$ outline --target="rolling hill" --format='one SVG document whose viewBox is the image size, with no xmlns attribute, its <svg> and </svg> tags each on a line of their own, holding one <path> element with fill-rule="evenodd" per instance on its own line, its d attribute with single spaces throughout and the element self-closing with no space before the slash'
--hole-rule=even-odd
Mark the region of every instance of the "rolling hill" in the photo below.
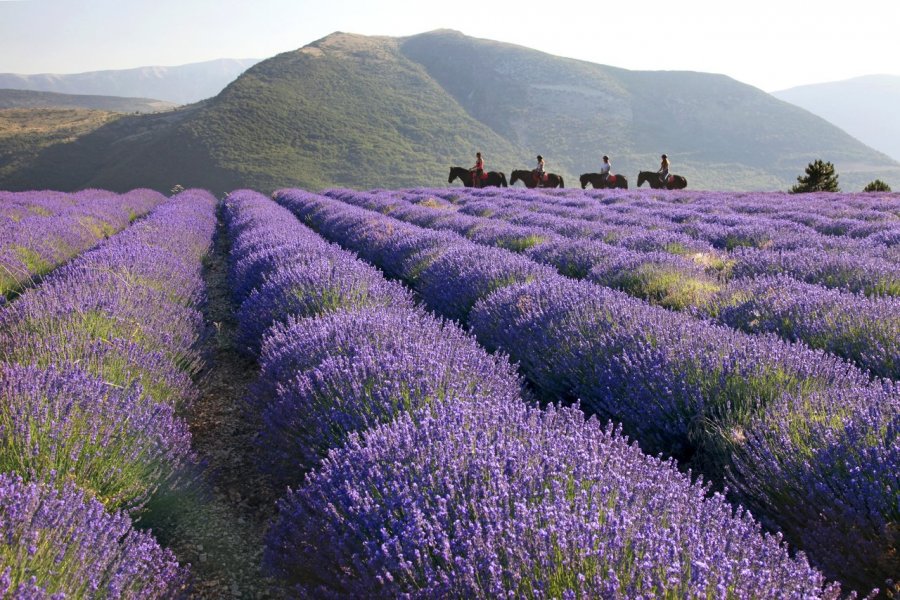
<svg viewBox="0 0 900 600">
<path fill-rule="evenodd" d="M 41 92 L 11 89 L 0 89 L 0 110 L 16 108 L 63 109 L 84 109 L 123 113 L 148 113 L 174 109 L 177 105 L 170 102 L 142 98 L 90 95 L 62 94 L 50 92 Z"/>
<path fill-rule="evenodd" d="M 802 86 L 774 92 L 775 97 L 794 104 L 822 117 L 841 128 L 864 143 L 886 154 L 896 160 L 900 160 L 900 115 L 896 109 L 900 104 L 900 75 L 870 75 L 842 81 Z"/>
<path fill-rule="evenodd" d="M 600 155 L 610 153 L 615 170 L 633 180 L 639 169 L 656 169 L 662 151 L 673 159 L 673 172 L 686 175 L 692 188 L 745 190 L 788 189 L 810 161 L 819 158 L 835 163 L 843 190 L 861 189 L 870 180 L 900 181 L 900 163 L 868 147 L 821 118 L 725 76 L 690 72 L 637 72 L 549 55 L 519 46 L 468 37 L 455 31 L 440 30 L 404 38 L 375 37 L 335 33 L 295 51 L 274 56 L 251 67 L 213 99 L 166 114 L 123 117 L 72 141 L 47 148 L 28 166 L 0 180 L 0 188 L 52 187 L 67 189 L 91 186 L 118 189 L 145 186 L 166 191 L 176 184 L 205 187 L 218 193 L 245 186 L 267 191 L 292 185 L 315 189 L 332 186 L 364 188 L 445 185 L 450 164 L 471 165 L 476 149 L 484 153 L 488 170 L 530 169 L 538 152 L 548 158 L 548 169 L 563 174 L 571 187 L 579 173 L 598 169 Z"/>
</svg>

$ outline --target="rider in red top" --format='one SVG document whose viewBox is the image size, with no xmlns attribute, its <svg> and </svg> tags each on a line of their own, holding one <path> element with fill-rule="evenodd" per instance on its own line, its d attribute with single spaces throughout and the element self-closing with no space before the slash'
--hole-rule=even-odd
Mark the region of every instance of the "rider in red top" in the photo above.
<svg viewBox="0 0 900 600">
<path fill-rule="evenodd" d="M 480 188 L 484 171 L 484 163 L 480 152 L 477 152 L 475 165 L 469 170 L 471 174 L 473 187 Z"/>
</svg>

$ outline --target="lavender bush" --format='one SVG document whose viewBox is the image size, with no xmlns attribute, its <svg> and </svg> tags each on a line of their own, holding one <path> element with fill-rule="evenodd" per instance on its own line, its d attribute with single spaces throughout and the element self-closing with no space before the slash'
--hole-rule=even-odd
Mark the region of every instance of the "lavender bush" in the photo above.
<svg viewBox="0 0 900 600">
<path fill-rule="evenodd" d="M 412 297 L 404 287 L 386 280 L 380 272 L 351 254 L 327 242 L 297 221 L 290 212 L 257 193 L 244 190 L 230 195 L 226 206 L 227 218 L 235 241 L 232 256 L 232 279 L 238 298 L 244 297 L 238 312 L 238 337 L 240 344 L 254 354 L 259 351 L 264 332 L 273 325 L 294 316 L 313 316 L 337 310 L 374 305 L 412 307 Z M 263 241 L 271 229 L 279 239 L 279 232 L 290 232 L 300 240 L 266 245 Z M 243 285 L 237 277 L 249 278 L 258 285 Z"/>
<path fill-rule="evenodd" d="M 139 381 L 154 398 L 182 408 L 196 395 L 188 379 L 198 369 L 199 358 L 194 347 L 203 328 L 202 317 L 195 307 L 205 298 L 200 259 L 210 246 L 215 224 L 215 199 L 208 193 L 190 189 L 160 206 L 151 216 L 48 276 L 39 288 L 31 289 L 0 312 L 0 361 L 42 365 L 75 363 L 123 387 Z"/>
<path fill-rule="evenodd" d="M 161 483 L 172 477 L 182 465 L 193 460 L 190 448 L 190 435 L 186 424 L 176 418 L 171 407 L 155 403 L 143 396 L 140 389 L 120 390 L 78 370 L 43 369 L 0 364 L 0 430 L 5 434 L 0 450 L 0 472 L 15 472 L 26 478 L 56 483 L 71 481 L 111 509 L 134 509 L 142 505 Z"/>
<path fill-rule="evenodd" d="M 274 323 L 285 319 L 291 315 L 311 316 L 340 309 L 373 305 L 391 306 L 397 304 L 411 306 L 412 300 L 407 290 L 398 284 L 386 281 L 380 272 L 346 252 L 304 264 L 287 264 L 271 275 L 261 287 L 251 292 L 238 311 L 238 338 L 245 346 L 256 352 L 263 333 Z"/>
<path fill-rule="evenodd" d="M 724 482 L 726 473 L 767 415 L 783 410 L 815 425 L 821 417 L 816 411 L 789 410 L 785 392 L 799 404 L 839 393 L 850 406 L 865 406 L 881 388 L 866 373 L 830 355 L 764 335 L 752 336 L 652 307 L 602 287 L 553 277 L 524 285 L 512 284 L 483 297 L 469 315 L 469 322 L 481 344 L 508 352 L 547 400 L 580 398 L 593 411 L 616 420 L 648 450 L 678 456 Z M 581 218 L 577 213 L 594 212 L 596 221 L 584 220 L 585 228 L 605 217 L 620 230 L 603 225 L 602 238 L 616 243 L 634 238 L 635 230 L 652 218 L 655 227 L 666 229 L 665 218 L 678 235 L 689 233 L 725 247 L 733 244 L 736 274 L 745 255 L 839 256 L 852 251 L 854 258 L 829 264 L 822 273 L 860 273 L 860 281 L 890 281 L 896 272 L 890 248 L 864 238 L 827 235 L 792 221 L 787 207 L 766 205 L 749 196 L 726 205 L 733 215 L 723 215 L 712 194 L 693 207 L 694 198 L 665 194 L 665 202 L 654 197 L 615 195 L 599 208 L 570 193 L 534 194 L 523 201 L 552 206 L 561 218 Z M 372 212 L 303 192 L 283 191 L 275 197 L 329 238 L 365 254 L 378 266 L 387 263 L 394 247 L 413 248 L 425 231 Z M 813 514 L 796 513 L 811 533 L 802 536 L 799 524 L 783 528 L 818 564 L 830 565 L 829 557 L 856 553 L 854 536 L 824 538 L 815 532 L 828 529 Z M 811 476 L 793 487 L 798 497 L 815 497 L 820 514 L 839 515 L 849 523 L 864 523 L 860 506 L 848 510 L 836 474 L 831 481 Z M 448 237 L 448 243 L 427 245 L 421 257 L 411 255 L 396 273 L 421 292 L 422 275 L 446 254 L 467 250 L 466 242 Z M 753 504 L 775 529 L 789 507 L 779 505 L 779 493 L 762 490 Z M 874 513 L 895 532 L 898 518 L 887 499 L 897 498 L 897 482 L 886 478 Z M 823 472 L 827 435 L 812 436 L 814 444 L 808 450 L 808 471 Z M 868 428 L 870 447 L 895 448 L 890 427 Z M 827 565 L 828 570 L 862 587 L 882 585 L 882 581 L 864 578 Z M 742 244 L 727 242 L 728 227 L 739 227 L 747 243 L 773 249 L 746 249 Z M 860 430 L 863 411 L 841 413 L 849 429 Z M 863 226 L 837 224 L 830 232 L 874 230 Z M 403 212 L 403 203 L 384 199 L 392 214 Z M 875 528 L 861 528 L 859 535 L 869 538 L 884 535 Z M 647 209 L 663 206 L 667 217 L 649 217 Z M 866 263 L 882 265 L 868 276 L 857 266 Z M 896 203 L 886 206 L 884 220 L 896 219 Z M 748 459 L 744 478 L 751 479 L 755 462 Z M 741 215 L 759 215 L 759 224 L 750 223 Z M 451 269 L 444 285 L 454 286 Z M 496 195 L 486 196 L 506 210 Z M 888 397 L 896 398 L 897 391 L 884 391 Z M 888 451 L 884 464 L 893 465 Z M 729 268 L 713 267 L 727 275 Z"/>
<path fill-rule="evenodd" d="M 868 296 L 900 296 L 900 269 L 892 262 L 876 255 L 835 253 L 813 248 L 804 248 L 796 250 L 779 252 L 771 251 L 745 250 L 735 254 L 734 277 L 747 277 L 784 274 L 805 282 L 864 294 Z"/>
<path fill-rule="evenodd" d="M 900 592 L 900 494 L 900 402 L 895 388 L 861 390 L 831 390 L 805 398 L 790 398 L 784 402 L 774 403 L 746 431 L 747 440 L 736 449 L 734 466 L 728 481 L 743 503 L 802 547 L 808 549 L 816 564 L 830 577 L 839 578 L 862 590 L 877 587 Z"/>
<path fill-rule="evenodd" d="M 589 279 L 601 285 L 621 290 L 632 296 L 666 308 L 681 310 L 705 304 L 719 288 L 718 282 L 708 275 L 703 267 L 688 259 L 664 252 L 645 252 L 623 251 L 614 259 L 602 264 L 595 265 L 588 275 Z"/>
<path fill-rule="evenodd" d="M 789 390 L 805 394 L 834 387 L 867 386 L 867 375 L 840 360 L 800 346 L 791 346 L 773 337 L 753 337 L 650 306 L 590 283 L 559 279 L 506 288 L 485 299 L 473 309 L 469 323 L 481 344 L 508 352 L 546 397 L 580 398 L 590 410 L 619 422 L 651 453 L 661 452 L 684 459 L 696 459 L 708 474 L 720 479 L 722 466 L 728 462 L 730 444 L 762 408 Z"/>
<path fill-rule="evenodd" d="M 165 200 L 164 196 L 151 190 L 143 189 L 134 190 L 125 194 L 90 189 L 70 194 L 50 191 L 32 192 L 0 192 L 0 298 L 18 291 L 33 278 L 44 275 L 60 264 L 126 227 L 132 221 L 148 212 Z"/>
<path fill-rule="evenodd" d="M 674 465 L 643 454 L 612 428 L 588 420 L 576 409 L 531 410 L 518 403 L 476 403 L 444 402 L 428 417 L 416 423 L 406 414 L 390 424 L 353 437 L 345 449 L 331 453 L 323 466 L 279 503 L 279 518 L 270 530 L 264 562 L 270 572 L 293 587 L 291 594 L 304 597 L 370 596 L 395 597 L 530 597 L 538 598 L 615 597 L 835 597 L 838 592 L 800 556 L 792 558 L 777 536 L 766 536 L 746 513 L 734 511 L 726 501 L 677 471 Z"/>
<path fill-rule="evenodd" d="M 131 529 L 131 520 L 123 513 L 109 513 L 100 502 L 86 498 L 74 485 L 66 484 L 61 491 L 39 483 L 26 483 L 18 476 L 0 473 L 0 597 L 37 599 L 78 598 L 136 599 L 171 598 L 183 595 L 188 572 L 179 566 L 171 552 L 160 548 L 151 535 Z"/>
<path fill-rule="evenodd" d="M 260 464 L 280 482 L 291 485 L 300 481 L 299 474 L 316 463 L 329 449 L 342 446 L 348 434 L 391 420 L 401 413 L 431 411 L 435 404 L 462 398 L 474 402 L 518 402 L 521 387 L 514 369 L 504 358 L 490 356 L 456 326 L 401 305 L 336 312 L 322 317 L 292 320 L 286 325 L 274 327 L 268 336 L 260 359 L 261 375 L 252 403 L 263 410 L 264 425 L 260 438 Z"/>
<path fill-rule="evenodd" d="M 852 361 L 875 375 L 900 380 L 900 302 L 895 298 L 868 298 L 861 295 L 804 283 L 783 275 L 734 280 L 729 285 L 702 307 L 702 312 L 727 325 L 750 332 L 773 332 L 790 341 L 801 341 L 814 348 L 819 348 Z"/>
</svg>

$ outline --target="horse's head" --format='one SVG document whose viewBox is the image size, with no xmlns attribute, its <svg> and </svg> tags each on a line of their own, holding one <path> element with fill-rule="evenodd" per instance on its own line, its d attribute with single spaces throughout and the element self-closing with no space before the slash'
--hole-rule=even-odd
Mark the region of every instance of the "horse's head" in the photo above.
<svg viewBox="0 0 900 600">
<path fill-rule="evenodd" d="M 458 174 L 455 167 L 451 167 L 450 170 L 448 179 L 448 183 L 452 183 L 456 178 Z"/>
<path fill-rule="evenodd" d="M 637 180 L 637 187 L 640 187 L 647 179 L 647 172 L 645 171 L 640 171 Z"/>
<path fill-rule="evenodd" d="M 582 190 L 583 189 L 585 189 L 589 179 L 589 175 L 586 173 L 580 176 L 580 181 Z"/>
<path fill-rule="evenodd" d="M 510 186 L 516 183 L 520 178 L 521 171 L 519 170 L 513 170 L 510 177 L 509 182 Z"/>
</svg>

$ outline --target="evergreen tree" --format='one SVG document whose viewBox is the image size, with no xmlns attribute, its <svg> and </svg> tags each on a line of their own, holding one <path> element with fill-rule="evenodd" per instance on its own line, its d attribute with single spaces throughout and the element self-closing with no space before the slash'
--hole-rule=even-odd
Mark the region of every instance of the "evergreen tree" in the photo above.
<svg viewBox="0 0 900 600">
<path fill-rule="evenodd" d="M 825 162 L 820 159 L 808 164 L 805 170 L 806 175 L 797 176 L 798 184 L 791 188 L 790 193 L 825 192 L 840 192 L 838 185 L 838 176 L 835 172 L 834 165 L 830 162 Z"/>
<path fill-rule="evenodd" d="M 891 190 L 890 186 L 886 183 L 880 180 L 881 179 L 876 179 L 865 186 L 862 192 L 890 192 Z"/>
</svg>

